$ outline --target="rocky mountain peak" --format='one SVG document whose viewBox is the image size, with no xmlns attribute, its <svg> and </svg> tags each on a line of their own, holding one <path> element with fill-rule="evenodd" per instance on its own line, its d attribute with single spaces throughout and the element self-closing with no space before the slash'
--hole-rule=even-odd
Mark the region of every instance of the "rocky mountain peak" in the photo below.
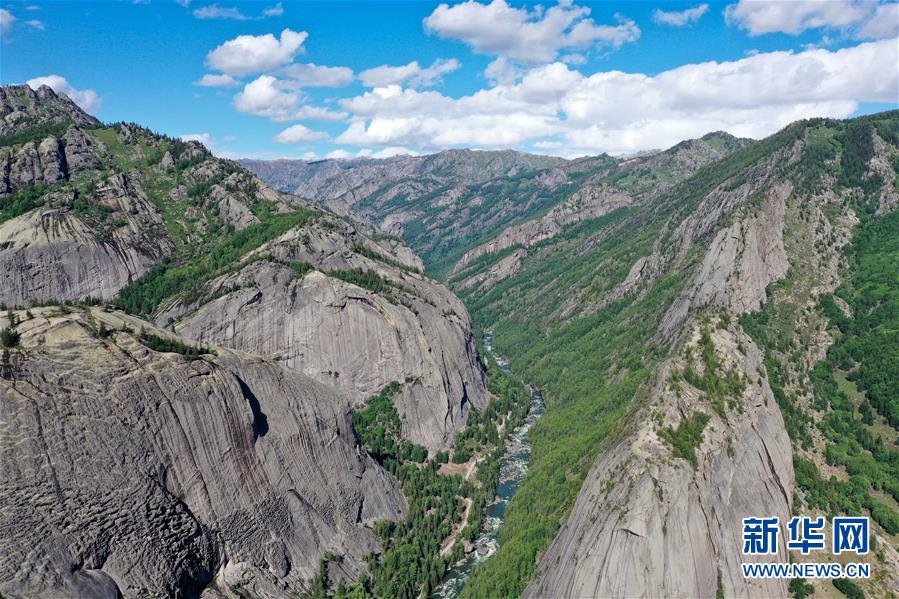
<svg viewBox="0 0 899 599">
<path fill-rule="evenodd" d="M 51 127 L 55 125 L 63 128 L 72 124 L 86 128 L 100 126 L 100 121 L 83 110 L 63 93 L 57 93 L 48 86 L 42 85 L 36 91 L 26 84 L 0 87 L 0 136 L 6 137 L 17 134 L 22 134 L 32 130 Z"/>
</svg>

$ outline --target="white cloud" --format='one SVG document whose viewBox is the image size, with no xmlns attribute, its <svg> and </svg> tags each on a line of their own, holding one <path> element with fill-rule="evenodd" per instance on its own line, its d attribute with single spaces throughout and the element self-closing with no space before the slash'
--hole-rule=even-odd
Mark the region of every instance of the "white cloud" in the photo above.
<svg viewBox="0 0 899 599">
<path fill-rule="evenodd" d="M 25 21 L 25 23 L 34 29 L 41 30 L 45 30 L 45 24 L 41 21 L 36 19 Z"/>
<path fill-rule="evenodd" d="M 337 121 L 344 120 L 348 117 L 347 113 L 334 111 L 324 107 L 304 105 L 297 109 L 292 118 L 299 120 L 304 120 Z"/>
<path fill-rule="evenodd" d="M 373 158 L 379 159 L 390 158 L 395 156 L 406 155 L 414 156 L 416 153 L 404 147 L 398 146 L 391 146 L 383 149 L 370 155 Z"/>
<path fill-rule="evenodd" d="M 199 19 L 222 19 L 243 21 L 250 20 L 257 20 L 272 17 L 276 17 L 282 15 L 284 11 L 282 3 L 278 2 L 277 4 L 263 9 L 261 15 L 257 17 L 251 17 L 244 14 L 237 7 L 226 7 L 220 6 L 216 3 L 195 9 L 192 14 Z M 189 7 L 191 0 L 176 0 L 177 3 L 185 7 Z M 140 0 L 147 3 L 150 0 Z"/>
<path fill-rule="evenodd" d="M 878 6 L 874 13 L 868 21 L 864 23 L 857 33 L 857 37 L 864 39 L 881 39 L 899 36 L 899 3 L 889 3 Z"/>
<path fill-rule="evenodd" d="M 653 19 L 656 23 L 666 25 L 677 27 L 682 27 L 698 21 L 702 16 L 708 12 L 709 4 L 703 4 L 681 11 L 663 11 L 658 9 L 653 12 Z"/>
<path fill-rule="evenodd" d="M 510 61 L 504 57 L 499 57 L 490 62 L 484 72 L 485 77 L 494 85 L 503 84 L 508 85 L 514 83 L 521 75 L 521 70 Z"/>
<path fill-rule="evenodd" d="M 716 130 L 725 130 L 739 136 L 764 137 L 796 119 L 818 116 L 844 118 L 856 112 L 860 102 L 899 103 L 899 76 L 895 67 L 899 58 L 899 40 L 890 39 L 838 50 L 817 49 L 799 53 L 787 52 L 759 53 L 737 61 L 689 64 L 654 75 L 608 71 L 585 76 L 561 61 L 531 69 L 510 80 L 456 99 L 432 90 L 405 89 L 397 85 L 376 88 L 339 103 L 351 115 L 349 126 L 336 138 L 337 143 L 368 148 L 406 147 L 430 151 L 450 147 L 513 147 L 528 144 L 563 156 L 605 152 L 624 154 L 666 146 Z"/>
<path fill-rule="evenodd" d="M 283 6 L 281 2 L 279 2 L 275 5 L 264 9 L 262 15 L 264 17 L 273 17 L 282 15 L 284 12 Z"/>
<path fill-rule="evenodd" d="M 325 155 L 325 159 L 336 159 L 340 160 L 345 159 L 349 159 L 352 155 L 348 151 L 341 149 L 336 149 Z"/>
<path fill-rule="evenodd" d="M 27 81 L 28 85 L 35 90 L 44 85 L 48 86 L 57 93 L 63 93 L 79 106 L 85 111 L 92 114 L 98 110 L 102 104 L 102 98 L 93 90 L 79 90 L 75 88 L 64 78 L 58 75 L 53 74 L 45 76 L 39 77 Z"/>
<path fill-rule="evenodd" d="M 292 64 L 282 68 L 279 73 L 294 81 L 298 87 L 341 87 L 352 82 L 355 77 L 352 69 L 345 67 L 338 67 L 322 66 L 310 63 L 308 64 Z"/>
<path fill-rule="evenodd" d="M 234 105 L 237 110 L 244 113 L 267 117 L 278 122 L 299 119 L 338 120 L 345 118 L 346 114 L 334 112 L 326 108 L 310 106 L 301 106 L 301 96 L 282 81 L 270 75 L 263 75 L 244 86 L 243 90 L 234 97 Z"/>
<path fill-rule="evenodd" d="M 354 114 L 354 121 L 338 138 L 337 142 L 356 145 L 401 146 L 432 149 L 457 146 L 502 147 L 514 146 L 532 137 L 552 134 L 558 130 L 557 103 L 562 92 L 559 87 L 567 77 L 558 73 L 563 70 L 571 77 L 581 77 L 560 63 L 534 69 L 533 75 L 512 86 L 499 86 L 457 99 L 432 91 L 419 91 L 392 86 L 377 88 L 360 96 L 340 101 L 343 108 Z"/>
<path fill-rule="evenodd" d="M 862 101 L 896 103 L 899 83 L 894 65 L 899 59 L 896 39 L 831 52 L 819 49 L 795 54 L 791 52 L 762 53 L 733 62 L 710 62 L 683 66 L 652 76 L 614 71 L 596 74 L 585 79 L 564 97 L 560 104 L 569 126 L 567 136 L 572 146 L 622 153 L 672 145 L 682 139 L 721 129 L 740 136 L 763 137 L 796 119 L 818 116 L 842 118 L 851 115 Z"/>
<path fill-rule="evenodd" d="M 233 87 L 238 85 L 241 83 L 232 76 L 224 74 L 206 74 L 194 84 L 203 87 Z"/>
<path fill-rule="evenodd" d="M 290 63 L 296 55 L 303 51 L 302 45 L 308 36 L 307 32 L 296 32 L 285 28 L 281 33 L 279 41 L 272 33 L 258 36 L 241 35 L 220 45 L 207 55 L 206 63 L 209 68 L 234 76 L 238 76 L 259 73 Z"/>
<path fill-rule="evenodd" d="M 234 101 L 235 108 L 241 112 L 270 118 L 277 121 L 290 120 L 300 104 L 300 98 L 298 94 L 284 90 L 278 79 L 269 75 L 263 75 L 245 85 L 242 91 L 235 96 Z"/>
<path fill-rule="evenodd" d="M 739 0 L 738 4 L 727 5 L 724 15 L 727 23 L 744 29 L 752 36 L 778 32 L 797 35 L 807 30 L 820 28 L 853 31 L 860 27 L 862 32 L 856 36 L 864 38 L 880 38 L 895 36 L 899 21 L 896 4 L 879 5 L 877 0 L 800 0 L 782 1 L 760 0 Z"/>
<path fill-rule="evenodd" d="M 213 140 L 212 136 L 208 133 L 194 133 L 190 134 L 179 135 L 179 139 L 186 142 L 189 141 L 195 141 L 203 144 L 206 148 L 211 150 L 213 146 Z"/>
<path fill-rule="evenodd" d="M 454 59 L 437 59 L 428 67 L 422 68 L 416 60 L 403 66 L 395 66 L 383 65 L 362 71 L 358 76 L 366 87 L 383 87 L 389 85 L 405 83 L 412 87 L 430 87 L 440 83 L 443 76 L 458 69 L 461 65 L 459 61 Z"/>
<path fill-rule="evenodd" d="M 8 33 L 12 27 L 12 24 L 17 20 L 15 16 L 9 11 L 0 7 L 0 33 Z"/>
<path fill-rule="evenodd" d="M 545 63 L 553 60 L 564 49 L 585 49 L 599 45 L 616 48 L 639 38 L 640 30 L 633 21 L 617 16 L 618 25 L 597 25 L 589 16 L 591 9 L 575 5 L 571 0 L 563 0 L 545 11 L 540 5 L 531 10 L 514 8 L 504 0 L 494 0 L 489 4 L 469 0 L 452 6 L 441 4 L 423 21 L 426 31 L 444 38 L 462 40 L 478 53 L 505 57 L 527 64 Z"/>
<path fill-rule="evenodd" d="M 275 136 L 273 140 L 278 143 L 288 144 L 308 142 L 324 139 L 328 137 L 326 133 L 312 130 L 299 123 L 286 129 Z"/>
<path fill-rule="evenodd" d="M 193 11 L 193 15 L 199 19 L 218 19 L 245 20 L 249 18 L 241 13 L 240 10 L 234 7 L 221 7 L 217 4 L 213 4 L 198 8 Z"/>
</svg>

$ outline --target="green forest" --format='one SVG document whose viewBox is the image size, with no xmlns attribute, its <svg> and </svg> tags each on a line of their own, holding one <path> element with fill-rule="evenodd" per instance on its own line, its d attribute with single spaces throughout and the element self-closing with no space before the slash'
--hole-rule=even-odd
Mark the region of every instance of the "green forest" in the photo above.
<svg viewBox="0 0 899 599">
<path fill-rule="evenodd" d="M 452 552 L 444 558 L 439 555 L 441 545 L 461 519 L 465 497 L 472 500 L 467 526 L 460 532 L 461 538 L 473 539 L 479 531 L 489 503 L 493 500 L 499 480 L 499 461 L 504 452 L 505 441 L 511 431 L 523 421 L 530 404 L 528 391 L 515 377 L 500 370 L 488 356 L 488 388 L 495 398 L 483 411 L 471 410 L 467 424 L 459 436 L 463 441 L 453 453 L 461 449 L 468 457 L 477 453 L 484 460 L 478 463 L 476 481 L 465 481 L 457 475 L 446 475 L 438 472 L 441 464 L 448 462 L 448 456 L 439 454 L 429 458 L 427 450 L 402 439 L 400 418 L 392 399 L 404 386 L 418 384 L 413 380 L 388 384 L 379 394 L 368 398 L 364 407 L 353 412 L 353 427 L 359 442 L 366 451 L 398 479 L 409 507 L 406 518 L 400 522 L 380 521 L 374 528 L 383 548 L 382 552 L 368 555 L 370 574 L 353 583 L 342 583 L 333 588 L 325 575 L 320 575 L 311 595 L 315 597 L 415 599 L 421 596 L 427 597 L 438 584 L 449 566 L 462 558 L 462 544 L 456 543 Z"/>
</svg>

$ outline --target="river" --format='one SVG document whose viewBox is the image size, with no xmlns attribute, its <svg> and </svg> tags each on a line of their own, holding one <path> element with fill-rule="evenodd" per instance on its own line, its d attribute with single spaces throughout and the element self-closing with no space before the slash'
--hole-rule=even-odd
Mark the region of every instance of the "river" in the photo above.
<svg viewBox="0 0 899 599">
<path fill-rule="evenodd" d="M 529 431 L 544 412 L 543 400 L 538 391 L 532 390 L 531 406 L 524 423 L 514 430 L 507 441 L 506 453 L 501 461 L 500 470 L 500 479 L 497 491 L 498 500 L 490 507 L 485 523 L 480 535 L 474 544 L 475 551 L 450 568 L 433 594 L 431 598 L 452 599 L 458 597 L 467 579 L 474 567 L 490 558 L 498 549 L 498 534 L 505 517 L 508 504 L 519 488 L 527 473 L 531 452 L 531 448 L 528 438 Z M 492 342 L 492 336 L 485 334 L 484 343 L 487 350 L 494 358 L 501 369 L 509 371 L 508 361 L 496 354 Z"/>
</svg>

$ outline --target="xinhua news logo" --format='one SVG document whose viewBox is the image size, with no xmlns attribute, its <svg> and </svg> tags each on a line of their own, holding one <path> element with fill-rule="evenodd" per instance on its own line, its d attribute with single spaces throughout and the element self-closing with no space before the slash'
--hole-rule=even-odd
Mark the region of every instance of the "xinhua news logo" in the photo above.
<svg viewBox="0 0 899 599">
<path fill-rule="evenodd" d="M 794 563 L 755 563 L 743 562 L 741 566 L 745 578 L 870 578 L 870 566 L 866 563 L 836 563 L 816 562 Z M 832 519 L 829 551 L 832 555 L 851 554 L 862 556 L 869 553 L 869 517 L 836 517 Z M 780 534 L 780 519 L 776 517 L 750 517 L 743 519 L 743 541 L 742 554 L 749 556 L 766 556 L 778 554 Z M 801 552 L 806 555 L 828 549 L 825 535 L 826 521 L 823 516 L 813 519 L 806 516 L 797 516 L 790 519 L 786 527 L 788 538 L 787 549 Z"/>
</svg>

